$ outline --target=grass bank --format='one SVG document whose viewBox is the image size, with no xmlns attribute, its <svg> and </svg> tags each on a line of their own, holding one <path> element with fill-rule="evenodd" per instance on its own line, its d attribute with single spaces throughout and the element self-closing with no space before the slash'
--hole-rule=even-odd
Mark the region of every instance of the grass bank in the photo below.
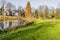
<svg viewBox="0 0 60 40">
<path fill-rule="evenodd" d="M 46 21 L 37 21 L 33 24 L 25 28 L 19 28 L 16 30 L 12 30 L 12 31 L 1 34 L 0 35 L 0 40 L 60 40 L 60 21 L 59 20 L 55 21 L 50 21 L 52 20 L 48 21 L 44 20 Z"/>
</svg>

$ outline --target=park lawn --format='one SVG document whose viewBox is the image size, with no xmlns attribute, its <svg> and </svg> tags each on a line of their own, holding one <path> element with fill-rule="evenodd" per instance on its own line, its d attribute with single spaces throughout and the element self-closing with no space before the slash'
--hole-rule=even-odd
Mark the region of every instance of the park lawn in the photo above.
<svg viewBox="0 0 60 40">
<path fill-rule="evenodd" d="M 7 32 L 8 33 L 5 32 L 1 34 L 0 35 L 0 40 L 60 40 L 60 20 L 56 20 L 50 21 L 52 20 L 46 21 L 47 20 L 42 21 L 44 20 L 40 21 L 39 20 L 37 21 L 33 24 L 29 26 L 22 28 L 18 28 L 18 29 Z"/>
</svg>

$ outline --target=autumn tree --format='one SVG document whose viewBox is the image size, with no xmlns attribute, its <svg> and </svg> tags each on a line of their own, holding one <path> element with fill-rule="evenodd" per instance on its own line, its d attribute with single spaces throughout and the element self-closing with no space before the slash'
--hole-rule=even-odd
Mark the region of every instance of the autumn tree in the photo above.
<svg viewBox="0 0 60 40">
<path fill-rule="evenodd" d="M 32 17 L 31 12 L 31 6 L 29 1 L 28 1 L 26 6 L 25 17 L 27 21 L 30 21 Z"/>
</svg>

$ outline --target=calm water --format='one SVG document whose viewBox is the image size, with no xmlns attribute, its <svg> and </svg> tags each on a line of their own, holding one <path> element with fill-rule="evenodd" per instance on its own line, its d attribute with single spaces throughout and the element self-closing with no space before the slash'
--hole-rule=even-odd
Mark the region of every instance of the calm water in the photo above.
<svg viewBox="0 0 60 40">
<path fill-rule="evenodd" d="M 19 27 L 20 25 L 24 25 L 25 24 L 25 20 L 7 20 L 3 21 L 0 21 L 0 30 L 5 29 L 11 27 Z"/>
</svg>

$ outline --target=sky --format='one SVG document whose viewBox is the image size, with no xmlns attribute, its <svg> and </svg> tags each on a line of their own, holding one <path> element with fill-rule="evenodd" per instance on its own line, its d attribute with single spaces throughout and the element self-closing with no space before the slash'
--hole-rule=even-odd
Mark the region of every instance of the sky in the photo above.
<svg viewBox="0 0 60 40">
<path fill-rule="evenodd" d="M 60 0 L 6 0 L 4 1 L 10 2 L 16 6 L 17 9 L 18 7 L 19 6 L 26 7 L 27 2 L 30 1 L 31 7 L 37 8 L 41 5 L 47 5 L 49 7 L 54 7 L 54 8 L 58 7 L 59 4 L 60 6 Z M 1 6 L 1 1 L 3 0 L 0 0 L 0 4 Z"/>
</svg>

